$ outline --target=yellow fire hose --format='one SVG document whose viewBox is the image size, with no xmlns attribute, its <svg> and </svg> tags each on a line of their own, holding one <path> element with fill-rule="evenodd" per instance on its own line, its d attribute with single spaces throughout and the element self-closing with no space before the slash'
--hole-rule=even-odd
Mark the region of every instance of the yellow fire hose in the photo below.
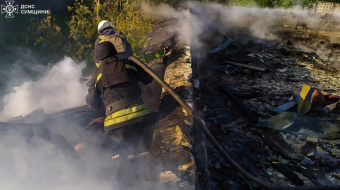
<svg viewBox="0 0 340 190">
<path fill-rule="evenodd" d="M 229 162 L 232 166 L 248 179 L 264 187 L 272 189 L 277 189 L 288 190 L 293 189 L 300 190 L 328 190 L 335 189 L 340 190 L 340 185 L 331 185 L 309 186 L 283 186 L 268 182 L 264 181 L 257 177 L 256 177 L 249 173 L 236 163 L 229 155 L 221 146 L 210 132 L 208 128 L 205 125 L 205 123 L 191 107 L 184 101 L 182 99 L 168 84 L 157 76 L 146 64 L 142 62 L 134 56 L 130 56 L 128 59 L 132 61 L 141 67 L 171 94 L 174 99 L 178 102 L 195 121 L 207 138 L 217 150 L 225 160 Z"/>
</svg>

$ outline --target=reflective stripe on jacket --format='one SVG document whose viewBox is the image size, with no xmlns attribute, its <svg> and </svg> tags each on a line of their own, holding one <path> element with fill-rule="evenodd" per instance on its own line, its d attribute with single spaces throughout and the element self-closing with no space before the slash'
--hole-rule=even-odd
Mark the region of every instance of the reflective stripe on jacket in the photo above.
<svg viewBox="0 0 340 190">
<path fill-rule="evenodd" d="M 104 127 L 108 127 L 112 125 L 120 123 L 137 118 L 141 117 L 150 113 L 148 106 L 144 104 L 142 104 L 133 107 L 117 111 L 107 116 L 104 122 Z"/>
</svg>

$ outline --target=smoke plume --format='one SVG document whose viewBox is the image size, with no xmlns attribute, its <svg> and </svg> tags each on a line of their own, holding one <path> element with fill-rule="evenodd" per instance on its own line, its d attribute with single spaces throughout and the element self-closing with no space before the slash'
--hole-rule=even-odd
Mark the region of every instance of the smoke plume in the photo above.
<svg viewBox="0 0 340 190">
<path fill-rule="evenodd" d="M 173 19 L 177 20 L 177 25 L 169 28 L 170 32 L 176 32 L 180 40 L 194 48 L 197 55 L 193 55 L 198 58 L 205 57 L 208 51 L 220 44 L 223 40 L 220 36 L 235 38 L 242 38 L 247 37 L 266 40 L 272 40 L 281 41 L 286 40 L 277 34 L 277 29 L 283 29 L 285 24 L 294 26 L 298 24 L 302 26 L 307 26 L 317 31 L 323 26 L 324 21 L 321 14 L 312 12 L 309 10 L 296 7 L 288 9 L 278 8 L 270 8 L 249 7 L 227 6 L 215 3 L 204 4 L 193 2 L 189 2 L 176 9 L 163 4 L 156 7 L 144 4 L 143 9 L 146 13 L 152 16 L 156 16 L 160 18 Z M 339 20 L 339 13 L 332 14 L 335 20 Z M 309 48 L 316 53 L 319 52 L 317 47 Z"/>
<path fill-rule="evenodd" d="M 109 148 L 103 148 L 102 145 L 106 136 L 100 131 L 84 131 L 87 123 L 80 127 L 79 123 L 85 123 L 78 120 L 87 120 L 88 112 L 84 112 L 82 117 L 72 115 L 72 117 L 58 117 L 37 123 L 0 122 L 0 188 L 8 190 L 19 190 L 23 189 L 32 190 L 59 190 L 80 189 L 85 190 L 98 189 L 103 190 L 126 189 L 161 189 L 165 187 L 156 181 L 152 182 L 145 181 L 144 177 L 148 160 L 137 162 L 122 156 L 112 161 L 112 156 L 117 154 L 128 155 L 125 150 L 115 152 Z M 46 114 L 85 104 L 85 97 L 87 93 L 87 87 L 79 81 L 85 63 L 77 64 L 70 58 L 66 57 L 63 60 L 46 70 L 42 76 L 29 80 L 26 75 L 22 84 L 14 87 L 12 91 L 4 97 L 4 108 L 1 114 L 1 119 L 7 119 L 20 115 L 24 116 L 37 109 L 42 109 Z M 75 144 L 87 142 L 84 150 L 79 153 L 74 150 Z M 25 75 L 18 68 L 23 68 L 21 63 L 16 67 L 17 77 Z M 36 64 L 30 65 L 35 68 Z"/>
<path fill-rule="evenodd" d="M 37 109 L 41 109 L 46 113 L 50 113 L 60 111 L 69 108 L 79 106 L 85 104 L 85 97 L 87 93 L 87 86 L 79 81 L 82 71 L 86 64 L 76 64 L 71 58 L 65 57 L 64 59 L 55 65 L 49 70 L 39 79 L 35 81 L 34 80 L 26 79 L 23 83 L 18 86 L 13 87 L 13 91 L 3 97 L 4 103 L 3 110 L 0 114 L 0 119 L 5 120 L 18 116 L 24 116 Z"/>
</svg>

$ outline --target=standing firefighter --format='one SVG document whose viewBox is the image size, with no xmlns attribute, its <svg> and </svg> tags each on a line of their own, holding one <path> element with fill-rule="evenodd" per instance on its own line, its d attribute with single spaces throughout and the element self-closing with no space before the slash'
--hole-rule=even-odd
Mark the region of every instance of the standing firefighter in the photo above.
<svg viewBox="0 0 340 190">
<path fill-rule="evenodd" d="M 98 25 L 98 31 L 99 35 L 96 41 L 95 42 L 95 47 L 100 43 L 106 41 L 107 41 L 111 42 L 114 46 L 118 54 L 115 56 L 124 61 L 128 60 L 129 57 L 134 55 L 133 54 L 132 49 L 130 44 L 127 40 L 125 36 L 120 32 L 116 32 L 114 29 L 113 24 L 106 20 L 102 20 Z M 97 67 L 99 67 L 99 61 L 95 56 L 95 59 Z"/>
<path fill-rule="evenodd" d="M 118 58 L 116 49 L 112 43 L 104 40 L 95 47 L 95 58 L 101 61 L 97 72 L 92 77 L 95 82 L 89 87 L 88 94 L 85 101 L 90 105 L 95 108 L 99 107 L 103 103 L 106 110 L 106 118 L 104 122 L 104 131 L 110 137 L 111 142 L 116 145 L 110 147 L 126 149 L 128 147 L 134 146 L 140 138 L 144 128 L 149 125 L 150 119 L 150 112 L 148 106 L 144 104 L 141 98 L 141 89 L 138 84 L 139 81 L 145 84 L 152 82 L 152 77 L 146 73 L 143 69 L 133 62 L 124 62 Z"/>
</svg>

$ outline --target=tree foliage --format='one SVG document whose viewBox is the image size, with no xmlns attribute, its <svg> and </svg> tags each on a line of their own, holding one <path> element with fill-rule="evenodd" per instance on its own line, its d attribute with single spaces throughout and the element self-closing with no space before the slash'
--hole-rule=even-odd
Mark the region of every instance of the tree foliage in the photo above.
<svg viewBox="0 0 340 190">
<path fill-rule="evenodd" d="M 141 9 L 142 0 L 75 0 L 69 1 L 63 0 L 63 2 L 68 2 L 68 8 L 69 14 L 65 17 L 59 14 L 49 15 L 44 18 L 37 18 L 30 21 L 30 25 L 23 34 L 24 44 L 29 47 L 41 52 L 45 56 L 52 54 L 55 56 L 64 56 L 65 54 L 72 57 L 77 60 L 86 60 L 92 63 L 93 59 L 94 43 L 98 35 L 97 28 L 98 23 L 102 20 L 110 20 L 114 25 L 116 30 L 123 32 L 132 46 L 135 55 L 138 55 L 146 41 L 146 36 L 153 28 L 155 20 L 147 17 Z M 268 7 L 272 8 L 279 7 L 283 7 L 288 8 L 299 4 L 310 9 L 317 0 L 194 0 L 201 3 L 216 2 L 226 5 L 232 5 L 245 6 L 256 5 L 260 7 Z M 172 6 L 176 6 L 186 1 L 176 0 L 144 0 L 144 2 L 154 5 L 165 3 Z M 340 2 L 340 0 L 326 0 L 332 2 Z"/>
<path fill-rule="evenodd" d="M 52 59 L 60 54 L 64 54 L 65 46 L 67 40 L 64 36 L 61 31 L 61 27 L 56 23 L 55 18 L 52 18 L 50 14 L 46 18 L 42 19 L 31 19 L 30 26 L 24 31 L 22 35 L 24 39 L 24 45 L 32 47 L 36 50 L 44 52 L 41 57 L 41 59 Z"/>
<path fill-rule="evenodd" d="M 94 12 L 93 3 L 95 1 L 87 0 L 75 0 L 74 6 L 69 6 L 68 8 L 72 13 L 72 17 L 68 24 L 70 31 L 68 45 L 68 53 L 72 55 L 72 57 L 78 60 L 83 60 L 88 59 L 91 57 L 94 41 L 96 38 L 97 33 L 96 28 L 98 20 L 97 21 L 95 10 Z"/>
<path fill-rule="evenodd" d="M 274 6 L 278 7 L 282 7 L 287 8 L 292 7 L 294 4 L 294 0 L 275 0 L 274 2 Z"/>
<path fill-rule="evenodd" d="M 316 1 L 317 0 L 303 0 L 302 3 L 302 5 L 300 6 L 304 7 L 309 8 L 309 9 L 313 7 L 313 6 Z"/>
<path fill-rule="evenodd" d="M 269 7 L 274 7 L 274 4 L 275 0 L 255 0 L 256 4 L 260 7 L 264 7 L 262 8 Z"/>
<path fill-rule="evenodd" d="M 145 14 L 139 7 L 141 7 L 141 1 L 135 1 L 125 5 L 123 10 L 120 11 L 118 15 L 114 21 L 116 27 L 125 34 L 130 43 L 131 43 L 134 54 L 137 56 L 144 46 L 145 44 L 147 34 L 151 32 L 153 28 L 154 24 L 154 19 L 148 18 Z"/>
<path fill-rule="evenodd" d="M 68 24 L 70 31 L 70 41 L 69 45 L 70 49 L 70 53 L 74 55 L 73 57 L 79 60 L 83 60 L 85 59 L 89 60 L 93 59 L 94 42 L 98 36 L 97 27 L 98 23 L 102 20 L 108 20 L 113 23 L 116 30 L 123 32 L 132 46 L 134 52 L 137 53 L 142 49 L 147 33 L 151 32 L 153 25 L 153 20 L 146 17 L 146 16 L 141 9 L 141 5 L 142 1 L 138 0 L 120 0 L 116 1 L 106 0 L 97 0 L 93 1 L 85 0 L 75 0 L 74 6 L 70 6 L 69 10 L 73 12 L 72 17 Z"/>
</svg>

